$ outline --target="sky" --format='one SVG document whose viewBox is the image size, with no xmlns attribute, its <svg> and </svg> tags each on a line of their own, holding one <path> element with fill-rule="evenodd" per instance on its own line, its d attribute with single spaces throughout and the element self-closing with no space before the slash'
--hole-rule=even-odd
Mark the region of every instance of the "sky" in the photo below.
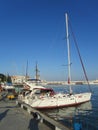
<svg viewBox="0 0 98 130">
<path fill-rule="evenodd" d="M 35 73 L 35 67 L 37 62 L 40 72 L 40 76 L 42 80 L 57 81 L 62 81 L 67 80 L 68 72 L 68 68 L 67 63 L 68 65 L 67 54 L 66 34 L 65 17 L 65 13 L 67 13 L 75 35 L 81 55 L 87 74 L 89 80 L 98 79 L 98 34 L 98 0 L 0 0 L 0 60 L 1 58 L 0 67 L 0 73 L 12 75 L 26 75 L 26 66 L 28 60 L 28 75 L 34 79 Z M 72 38 L 70 33 L 70 40 L 71 66 L 71 76 L 72 80 L 84 80 L 84 76 L 80 62 Z"/>
</svg>

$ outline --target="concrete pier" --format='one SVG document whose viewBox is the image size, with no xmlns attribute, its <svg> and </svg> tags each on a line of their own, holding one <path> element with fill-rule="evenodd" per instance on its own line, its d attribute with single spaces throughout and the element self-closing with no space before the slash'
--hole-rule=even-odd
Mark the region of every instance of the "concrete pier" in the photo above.
<svg viewBox="0 0 98 130">
<path fill-rule="evenodd" d="M 0 101 L 0 130 L 32 130 L 31 126 L 30 125 L 30 121 L 32 120 L 33 129 L 36 130 L 51 130 L 48 126 L 43 123 L 40 122 L 36 123 L 35 123 L 33 118 L 31 114 L 27 114 L 29 113 L 27 112 L 20 107 L 17 107 L 16 102 L 17 101 L 8 100 L 4 98 L 4 99 Z"/>
</svg>

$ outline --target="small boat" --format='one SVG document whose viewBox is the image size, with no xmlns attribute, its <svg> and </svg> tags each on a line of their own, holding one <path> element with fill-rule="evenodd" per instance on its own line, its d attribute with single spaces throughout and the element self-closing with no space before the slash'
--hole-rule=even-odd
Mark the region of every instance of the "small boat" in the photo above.
<svg viewBox="0 0 98 130">
<path fill-rule="evenodd" d="M 15 89 L 15 87 L 11 84 L 5 83 L 7 84 L 3 84 L 2 87 L 4 90 Z"/>
<path fill-rule="evenodd" d="M 3 90 L 3 93 L 5 93 L 7 98 L 10 99 L 15 99 L 17 95 L 17 93 L 15 91 L 15 86 L 14 88 L 13 84 L 9 83 L 6 83 L 1 85 Z"/>
<path fill-rule="evenodd" d="M 71 80 L 70 65 L 71 65 L 70 58 L 69 40 L 68 27 L 68 16 L 66 13 L 66 29 L 67 39 L 68 55 L 68 79 L 69 89 L 69 93 L 64 93 L 66 94 L 60 93 L 55 93 L 53 89 L 46 88 L 42 86 L 34 85 L 31 84 L 27 82 L 24 82 L 32 89 L 30 89 L 23 94 L 19 95 L 18 100 L 20 100 L 34 108 L 39 109 L 46 109 L 57 108 L 73 106 L 81 104 L 87 102 L 91 100 L 91 92 L 80 93 L 74 94 L 71 87 Z M 85 70 L 83 64 L 82 62 L 83 70 Z M 87 75 L 86 78 L 87 80 Z"/>
</svg>

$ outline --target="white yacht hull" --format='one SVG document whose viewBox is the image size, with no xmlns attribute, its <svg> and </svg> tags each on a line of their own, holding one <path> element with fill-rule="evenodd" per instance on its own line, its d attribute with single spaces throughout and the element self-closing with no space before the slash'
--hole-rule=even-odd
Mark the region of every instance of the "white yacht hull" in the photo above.
<svg viewBox="0 0 98 130">
<path fill-rule="evenodd" d="M 90 101 L 91 97 L 91 93 L 81 93 L 79 94 L 68 95 L 66 94 L 57 94 L 52 97 L 48 96 L 50 97 L 46 96 L 48 97 L 39 97 L 39 98 L 33 95 L 28 97 L 25 97 L 24 101 L 22 98 L 22 101 L 31 106 L 34 108 L 39 109 L 44 109 L 57 108 L 66 107 L 78 105 L 88 101 Z"/>
</svg>

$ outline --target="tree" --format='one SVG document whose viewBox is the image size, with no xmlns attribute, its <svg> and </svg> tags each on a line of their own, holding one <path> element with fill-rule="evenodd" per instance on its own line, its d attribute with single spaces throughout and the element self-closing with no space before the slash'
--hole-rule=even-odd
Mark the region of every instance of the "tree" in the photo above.
<svg viewBox="0 0 98 130">
<path fill-rule="evenodd" d="M 0 82 L 5 82 L 6 80 L 6 76 L 4 74 L 0 74 Z"/>
</svg>

